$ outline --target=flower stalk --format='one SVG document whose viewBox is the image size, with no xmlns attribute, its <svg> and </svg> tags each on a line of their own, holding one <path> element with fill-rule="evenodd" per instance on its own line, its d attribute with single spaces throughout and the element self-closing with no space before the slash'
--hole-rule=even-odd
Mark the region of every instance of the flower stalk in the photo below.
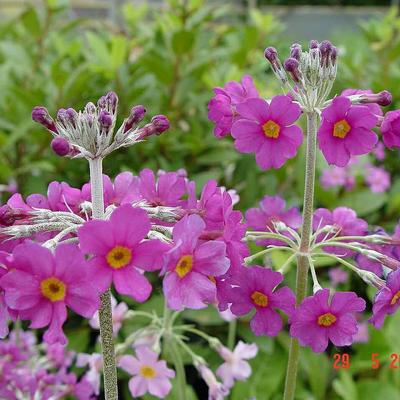
<svg viewBox="0 0 400 400">
<path fill-rule="evenodd" d="M 306 297 L 307 291 L 307 283 L 309 263 L 309 254 L 312 230 L 312 223 L 314 196 L 316 158 L 318 113 L 315 111 L 307 113 L 307 132 L 306 155 L 305 184 L 303 210 L 303 218 L 301 234 L 300 250 L 297 259 L 296 296 L 296 300 L 297 306 Z M 291 338 L 286 379 L 285 383 L 284 400 L 293 400 L 295 392 L 298 366 L 300 353 L 299 343 L 297 339 Z"/>
<path fill-rule="evenodd" d="M 114 346 L 111 299 L 111 293 L 109 289 L 101 295 L 101 305 L 99 311 L 99 317 L 100 333 L 103 361 L 104 383 L 105 400 L 118 400 L 118 387 L 116 363 L 116 359 Z M 92 207 L 92 219 L 104 219 L 104 203 L 103 192 L 102 169 L 102 158 L 89 159 Z"/>
</svg>

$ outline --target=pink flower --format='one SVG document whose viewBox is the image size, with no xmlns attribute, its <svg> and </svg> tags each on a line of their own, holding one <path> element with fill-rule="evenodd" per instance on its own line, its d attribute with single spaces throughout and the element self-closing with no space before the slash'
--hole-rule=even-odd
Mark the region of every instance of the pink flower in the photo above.
<svg viewBox="0 0 400 400">
<path fill-rule="evenodd" d="M 112 314 L 113 328 L 113 332 L 115 336 L 117 335 L 122 326 L 124 320 L 128 311 L 128 307 L 126 303 L 122 302 L 117 304 L 117 300 L 111 295 Z M 97 311 L 89 322 L 90 326 L 95 329 L 100 329 L 99 320 L 99 315 Z"/>
<path fill-rule="evenodd" d="M 259 266 L 254 266 L 250 268 L 245 268 L 232 279 L 233 287 L 228 291 L 223 291 L 226 297 L 225 301 L 231 304 L 230 308 L 231 312 L 237 316 L 242 316 L 248 314 L 252 309 L 256 311 L 250 322 L 250 326 L 255 335 L 259 336 L 261 335 L 276 336 L 282 328 L 283 322 L 281 317 L 275 309 L 279 309 L 290 315 L 294 311 L 295 299 L 293 292 L 286 286 L 275 290 L 276 286 L 280 284 L 283 280 L 283 275 L 268 268 L 264 268 Z"/>
<path fill-rule="evenodd" d="M 149 218 L 144 210 L 125 204 L 115 210 L 108 221 L 94 220 L 87 222 L 77 231 L 82 251 L 93 256 L 87 267 L 91 274 L 93 281 L 101 292 L 109 288 L 113 282 L 118 293 L 130 296 L 140 302 L 146 301 L 150 295 L 152 288 L 149 282 L 138 269 L 145 271 L 153 271 L 161 268 L 163 255 L 169 246 L 157 240 L 144 240 L 151 227 Z"/>
<path fill-rule="evenodd" d="M 359 155 L 369 153 L 377 143 L 378 139 L 376 134 L 370 130 L 376 126 L 378 120 L 376 116 L 372 114 L 369 108 L 365 106 L 352 105 L 350 100 L 342 95 L 333 99 L 332 104 L 322 111 L 322 123 L 319 129 L 318 134 L 319 146 L 328 163 L 341 167 L 346 166 L 350 160 L 351 155 Z"/>
<path fill-rule="evenodd" d="M 218 87 L 214 89 L 216 96 L 211 99 L 208 105 L 209 112 L 208 117 L 211 121 L 215 122 L 214 134 L 217 138 L 221 138 L 229 134 L 231 130 L 233 122 L 238 119 L 236 108 L 237 105 L 249 98 L 258 98 L 259 95 L 251 77 L 247 75 L 245 75 L 240 83 L 232 81 L 227 83 L 223 89 Z"/>
<path fill-rule="evenodd" d="M 8 307 L 18 311 L 19 318 L 31 321 L 30 327 L 34 329 L 48 327 L 43 339 L 49 343 L 66 343 L 66 338 L 61 328 L 67 317 L 67 306 L 86 318 L 91 318 L 99 306 L 99 299 L 98 292 L 91 286 L 92 276 L 89 277 L 87 265 L 77 246 L 66 244 L 58 245 L 54 255 L 50 250 L 32 242 L 27 242 L 16 247 L 13 253 L 13 264 L 14 268 L 0 279 L 0 286 L 5 290 L 5 300 Z"/>
<path fill-rule="evenodd" d="M 258 231 L 275 232 L 274 223 L 281 221 L 291 228 L 296 230 L 300 227 L 302 218 L 298 208 L 292 207 L 286 210 L 286 203 L 284 199 L 278 196 L 265 196 L 259 204 L 260 208 L 251 208 L 246 211 L 246 220 L 249 226 Z M 272 244 L 277 245 L 285 244 L 281 241 L 268 239 L 270 240 L 261 240 L 257 241 L 257 245 L 268 245 Z"/>
<path fill-rule="evenodd" d="M 101 375 L 103 368 L 103 359 L 101 355 L 97 353 L 89 354 L 79 353 L 77 357 L 76 366 L 80 368 L 87 366 L 89 367 L 89 370 L 85 373 L 83 378 L 91 385 L 94 394 L 99 395 L 100 393 L 101 379 Z"/>
<path fill-rule="evenodd" d="M 347 207 L 336 207 L 333 211 L 323 208 L 319 208 L 314 212 L 313 221 L 313 229 L 315 230 L 320 229 L 327 225 L 332 226 L 333 229 L 331 234 L 322 233 L 317 236 L 317 242 L 318 242 L 325 238 L 330 238 L 335 234 L 341 237 L 348 236 L 363 236 L 367 234 L 368 226 L 367 222 L 357 217 L 355 211 Z M 348 249 L 329 246 L 325 246 L 324 251 L 338 254 L 342 256 L 349 256 L 354 253 Z"/>
<path fill-rule="evenodd" d="M 250 365 L 246 360 L 253 358 L 257 355 L 258 349 L 256 344 L 246 344 L 240 340 L 233 351 L 232 351 L 222 345 L 218 350 L 219 355 L 226 361 L 216 370 L 216 375 L 221 378 L 225 387 L 229 388 L 233 387 L 235 380 L 244 381 L 250 377 L 252 371 Z"/>
<path fill-rule="evenodd" d="M 381 126 L 382 138 L 384 143 L 386 147 L 391 148 L 400 148 L 400 110 L 389 111 L 389 112 L 385 114 L 384 119 Z"/>
<path fill-rule="evenodd" d="M 383 143 L 379 141 L 373 152 L 374 153 L 377 160 L 381 161 L 385 159 L 385 147 Z"/>
<path fill-rule="evenodd" d="M 331 284 L 335 287 L 339 284 L 347 282 L 349 278 L 349 274 L 341 268 L 331 268 L 328 272 Z"/>
<path fill-rule="evenodd" d="M 272 168 L 279 168 L 289 159 L 295 156 L 299 147 L 302 143 L 303 137 L 301 129 L 293 124 L 300 117 L 301 111 L 300 106 L 292 100 L 289 96 L 280 95 L 274 97 L 269 104 L 264 99 L 249 99 L 237 106 L 237 110 L 241 117 L 232 127 L 232 135 L 235 139 L 235 146 L 238 151 L 245 153 L 256 153 L 256 161 L 260 168 L 264 170 Z"/>
<path fill-rule="evenodd" d="M 203 242 L 198 239 L 205 229 L 205 224 L 199 216 L 195 215 L 191 215 L 185 217 L 174 226 L 173 233 L 173 238 L 175 246 L 166 254 L 164 266 L 163 270 L 166 274 L 163 283 L 164 294 L 167 300 L 169 307 L 176 310 L 180 310 L 186 307 L 196 309 L 206 307 L 207 303 L 215 302 L 216 294 L 215 278 L 226 273 L 229 267 L 229 259 L 225 256 L 226 250 L 226 245 L 221 241 L 212 240 Z"/>
<path fill-rule="evenodd" d="M 165 172 L 159 175 L 157 183 L 153 171 L 149 169 L 143 169 L 140 173 L 140 183 L 139 188 L 141 197 L 145 199 L 150 204 L 154 206 L 160 205 L 167 206 L 177 206 L 181 204 L 181 199 L 186 192 L 186 180 L 179 172 Z"/>
<path fill-rule="evenodd" d="M 374 300 L 373 309 L 373 315 L 369 321 L 377 328 L 381 328 L 384 322 L 386 315 L 390 315 L 396 312 L 400 305 L 400 269 L 390 273 L 387 278 L 386 286 L 379 291 L 376 295 Z"/>
<path fill-rule="evenodd" d="M 167 364 L 165 360 L 158 361 L 158 357 L 156 353 L 145 347 L 138 347 L 136 350 L 136 357 L 129 355 L 122 356 L 119 361 L 119 366 L 133 377 L 129 380 L 129 388 L 130 392 L 133 397 L 141 397 L 147 392 L 154 396 L 164 399 L 168 394 L 172 387 L 172 386 L 169 380 L 175 376 L 175 372 L 167 367 Z"/>
<path fill-rule="evenodd" d="M 291 336 L 297 338 L 302 346 L 310 346 L 314 352 L 322 352 L 327 348 L 329 339 L 336 346 L 347 346 L 351 345 L 358 330 L 356 319 L 353 314 L 355 312 L 362 312 L 365 308 L 365 301 L 352 292 L 337 292 L 329 299 L 329 289 L 321 289 L 316 294 L 305 298 L 290 319 L 291 326 L 290 331 Z"/>
<path fill-rule="evenodd" d="M 367 184 L 370 188 L 372 192 L 377 193 L 385 192 L 390 188 L 391 184 L 390 174 L 383 168 L 370 165 L 366 167 L 366 171 L 365 180 Z"/>
</svg>

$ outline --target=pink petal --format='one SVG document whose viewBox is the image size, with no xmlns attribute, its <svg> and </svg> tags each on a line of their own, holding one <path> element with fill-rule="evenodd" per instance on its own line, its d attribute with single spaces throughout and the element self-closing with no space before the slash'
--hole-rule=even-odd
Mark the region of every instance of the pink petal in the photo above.
<svg viewBox="0 0 400 400">
<path fill-rule="evenodd" d="M 53 303 L 53 312 L 51 322 L 49 327 L 45 333 L 43 337 L 45 342 L 51 344 L 55 343 L 66 344 L 67 340 L 63 332 L 62 327 L 67 318 L 67 312 L 65 303 L 60 301 Z"/>
<path fill-rule="evenodd" d="M 269 113 L 269 118 L 277 123 L 282 126 L 288 126 L 292 124 L 297 120 L 298 120 L 301 114 L 301 110 L 300 106 L 296 103 L 294 103 L 290 97 L 285 95 L 279 95 L 273 97 L 270 104 Z"/>
<path fill-rule="evenodd" d="M 352 128 L 348 136 L 346 137 L 345 144 L 346 149 L 353 155 L 360 155 L 369 153 L 375 146 L 378 141 L 378 137 L 375 133 L 368 129 L 362 128 Z"/>
<path fill-rule="evenodd" d="M 201 273 L 205 275 L 218 276 L 225 274 L 229 268 L 230 264 L 229 259 L 225 257 L 226 249 L 226 244 L 220 241 L 209 241 L 202 244 L 195 250 L 194 255 L 194 270 Z"/>
<path fill-rule="evenodd" d="M 80 247 L 83 252 L 87 254 L 102 255 L 106 255 L 111 248 L 115 245 L 115 241 L 111 231 L 109 222 L 105 221 L 97 220 L 92 220 L 85 223 L 78 231 L 78 235 L 79 239 Z"/>
<path fill-rule="evenodd" d="M 185 245 L 185 250 L 189 251 L 194 249 L 196 245 L 198 238 L 205 228 L 205 224 L 201 217 L 197 215 L 190 215 L 183 218 L 174 226 L 173 233 L 173 238 L 175 243 L 182 241 Z"/>
<path fill-rule="evenodd" d="M 72 282 L 79 281 L 87 275 L 85 270 L 86 266 L 86 263 L 82 254 L 77 245 L 73 244 L 61 244 L 56 247 L 55 254 L 55 273 L 57 277 L 66 283 Z"/>
<path fill-rule="evenodd" d="M 119 359 L 118 366 L 121 368 L 129 374 L 131 375 L 135 375 L 139 374 L 140 370 L 140 363 L 134 356 L 128 355 L 124 355 Z"/>
<path fill-rule="evenodd" d="M 143 396 L 147 391 L 148 393 L 148 383 L 146 379 L 141 377 L 142 376 L 135 376 L 129 380 L 128 386 L 132 396 L 134 397 L 138 397 Z"/>
<path fill-rule="evenodd" d="M 260 125 L 256 122 L 242 119 L 234 123 L 232 127 L 232 135 L 235 139 L 235 146 L 238 151 L 246 153 L 255 152 L 265 142 L 266 138 L 264 134 Z"/>
<path fill-rule="evenodd" d="M 246 119 L 257 121 L 261 123 L 267 121 L 269 116 L 269 107 L 268 103 L 264 100 L 260 98 L 250 98 L 241 103 L 236 106 L 236 110 L 238 114 L 242 117 Z"/>
<path fill-rule="evenodd" d="M 46 326 L 50 323 L 53 313 L 53 307 L 51 302 L 46 299 L 42 299 L 36 306 L 34 311 L 33 309 L 31 313 L 29 318 L 31 322 L 29 326 L 30 329 L 37 329 L 42 328 Z M 28 319 L 27 317 L 23 319 Z"/>
<path fill-rule="evenodd" d="M 93 288 L 89 282 L 85 282 L 79 285 L 69 285 L 67 289 L 67 295 L 65 301 L 68 306 L 78 314 L 83 316 L 87 318 L 92 318 L 94 314 L 98 309 L 100 305 L 100 303 L 98 291 Z"/>
<path fill-rule="evenodd" d="M 334 314 L 338 314 L 352 312 L 359 312 L 364 311 L 366 306 L 366 302 L 361 298 L 357 296 L 354 292 L 338 292 L 333 295 L 331 303 L 331 309 Z"/>
<path fill-rule="evenodd" d="M 278 313 L 268 308 L 261 310 L 259 309 L 251 320 L 250 325 L 251 329 L 256 336 L 266 335 L 271 336 L 275 336 L 279 333 L 282 328 L 283 324 L 281 317 Z"/>
<path fill-rule="evenodd" d="M 123 295 L 127 295 L 139 302 L 143 302 L 148 299 L 152 291 L 152 287 L 147 279 L 142 275 L 133 267 L 129 266 L 113 272 L 113 279 L 115 287 L 118 293 Z"/>
<path fill-rule="evenodd" d="M 326 108 L 322 112 L 322 118 L 332 123 L 334 123 L 344 118 L 346 112 L 351 108 L 351 101 L 347 97 L 341 96 L 333 98 L 332 105 Z"/>
<path fill-rule="evenodd" d="M 172 385 L 169 379 L 161 377 L 162 378 L 158 378 L 152 379 L 149 383 L 149 390 L 150 394 L 151 394 L 158 397 L 162 399 L 164 399 L 167 394 L 169 393 L 172 388 Z"/>
<path fill-rule="evenodd" d="M 132 265 L 146 271 L 153 271 L 161 269 L 163 264 L 163 259 L 166 252 L 170 249 L 170 245 L 169 245 L 158 240 L 147 240 L 135 246 L 132 255 Z"/>
</svg>

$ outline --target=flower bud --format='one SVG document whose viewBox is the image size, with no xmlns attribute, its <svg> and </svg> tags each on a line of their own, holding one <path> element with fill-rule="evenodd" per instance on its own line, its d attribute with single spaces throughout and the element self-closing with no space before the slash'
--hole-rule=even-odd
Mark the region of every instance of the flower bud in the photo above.
<svg viewBox="0 0 400 400">
<path fill-rule="evenodd" d="M 361 104 L 375 103 L 381 106 L 387 106 L 391 104 L 392 100 L 392 96 L 390 92 L 386 90 L 385 90 L 375 94 L 366 93 L 361 95 L 359 100 Z"/>
<path fill-rule="evenodd" d="M 113 119 L 110 113 L 104 110 L 102 110 L 99 115 L 98 119 L 100 126 L 100 131 L 103 133 L 108 133 L 109 130 L 112 125 L 113 121 Z"/>
<path fill-rule="evenodd" d="M 130 114 L 125 123 L 124 129 L 124 133 L 130 130 L 135 125 L 141 121 L 144 117 L 146 112 L 146 109 L 141 105 L 137 105 L 132 108 Z"/>
<path fill-rule="evenodd" d="M 167 117 L 163 115 L 155 115 L 151 120 L 151 122 L 154 126 L 157 134 L 160 134 L 169 129 L 170 126 L 169 121 Z"/>
<path fill-rule="evenodd" d="M 57 129 L 54 122 L 53 118 L 49 115 L 48 111 L 45 107 L 39 106 L 37 106 L 33 108 L 32 113 L 32 120 L 42 125 L 49 130 L 55 133 L 57 133 Z"/>
<path fill-rule="evenodd" d="M 51 143 L 51 147 L 55 154 L 56 154 L 61 157 L 66 156 L 70 151 L 70 147 L 68 141 L 64 138 L 63 138 L 59 136 L 55 138 L 54 138 Z"/>
<path fill-rule="evenodd" d="M 315 49 L 317 49 L 319 46 L 319 44 L 317 40 L 311 40 L 309 43 L 309 48 L 310 50 Z"/>
<path fill-rule="evenodd" d="M 289 73 L 292 78 L 296 83 L 300 82 L 301 78 L 301 74 L 298 67 L 299 66 L 299 62 L 294 58 L 289 58 L 285 60 L 284 65 L 285 70 Z"/>
<path fill-rule="evenodd" d="M 297 43 L 293 43 L 295 44 L 292 44 L 290 52 L 290 57 L 295 59 L 298 61 L 300 61 L 301 51 L 302 53 L 301 45 Z"/>
<path fill-rule="evenodd" d="M 265 49 L 264 54 L 265 58 L 269 61 L 274 71 L 276 71 L 280 69 L 280 63 L 277 50 L 273 47 L 269 47 Z"/>
</svg>

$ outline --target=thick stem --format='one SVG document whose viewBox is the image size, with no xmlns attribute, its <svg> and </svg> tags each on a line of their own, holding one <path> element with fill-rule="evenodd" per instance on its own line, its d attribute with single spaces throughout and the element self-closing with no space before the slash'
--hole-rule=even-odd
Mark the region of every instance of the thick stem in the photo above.
<svg viewBox="0 0 400 400">
<path fill-rule="evenodd" d="M 306 159 L 305 182 L 303 209 L 303 218 L 301 234 L 300 253 L 298 256 L 296 286 L 296 304 L 300 304 L 307 294 L 307 279 L 309 264 L 308 255 L 310 244 L 312 229 L 313 204 L 314 200 L 315 173 L 316 155 L 316 142 L 318 114 L 314 111 L 307 114 L 307 136 Z M 288 363 L 285 386 L 284 400 L 294 400 L 300 349 L 297 339 L 292 338 L 290 345 Z"/>
<path fill-rule="evenodd" d="M 102 350 L 105 400 L 118 400 L 118 387 L 116 363 L 113 334 L 111 298 L 111 292 L 108 290 L 101 295 L 101 305 L 99 311 L 100 334 Z M 91 189 L 92 209 L 92 219 L 104 219 L 104 213 L 103 185 L 102 174 L 102 159 L 98 158 L 89 160 Z"/>
</svg>

